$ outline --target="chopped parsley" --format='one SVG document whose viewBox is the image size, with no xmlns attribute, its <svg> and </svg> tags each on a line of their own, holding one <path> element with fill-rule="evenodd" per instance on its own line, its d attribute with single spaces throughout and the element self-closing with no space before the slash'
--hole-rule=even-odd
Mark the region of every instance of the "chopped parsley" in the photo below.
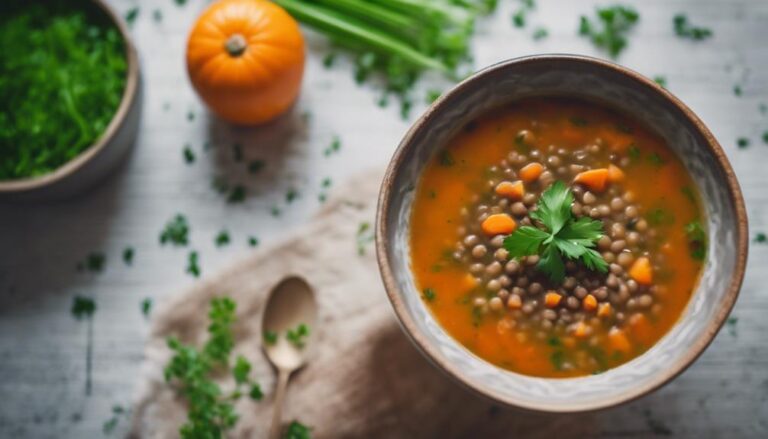
<svg viewBox="0 0 768 439">
<path fill-rule="evenodd" d="M 235 322 L 236 303 L 228 298 L 216 298 L 211 301 L 209 313 L 208 339 L 201 348 L 185 344 L 175 337 L 168 337 L 167 343 L 173 355 L 164 370 L 165 381 L 171 384 L 186 399 L 187 411 L 187 419 L 178 432 L 182 438 L 222 438 L 235 425 L 238 419 L 234 404 L 243 394 L 243 388 L 247 389 L 247 393 L 253 400 L 260 400 L 263 396 L 259 384 L 249 377 L 252 368 L 247 359 L 241 355 L 237 357 L 231 371 L 235 381 L 234 388 L 231 392 L 225 393 L 214 379 L 217 371 L 229 370 L 229 361 L 235 342 L 232 327 Z"/>
<path fill-rule="evenodd" d="M 764 131 L 766 132 L 763 132 L 762 139 L 765 144 L 768 144 L 768 131 Z"/>
<path fill-rule="evenodd" d="M 244 201 L 246 197 L 246 188 L 242 185 L 236 185 L 232 187 L 227 196 L 227 202 L 231 204 L 240 203 Z"/>
<path fill-rule="evenodd" d="M 660 166 L 664 165 L 666 163 L 665 161 L 658 153 L 654 152 L 655 153 L 651 153 L 648 157 L 649 162 L 655 166 L 659 167 Z"/>
<path fill-rule="evenodd" d="M 637 161 L 640 158 L 641 154 L 640 149 L 634 144 L 633 144 L 629 146 L 628 150 L 628 154 L 629 158 L 633 161 Z"/>
<path fill-rule="evenodd" d="M 257 237 L 253 236 L 249 236 L 248 239 L 248 245 L 251 247 L 257 247 L 259 244 L 259 240 Z"/>
<path fill-rule="evenodd" d="M 744 137 L 741 137 L 737 139 L 737 145 L 740 149 L 744 149 L 748 147 L 750 144 L 750 142 L 748 138 Z"/>
<path fill-rule="evenodd" d="M 551 365 L 558 371 L 562 370 L 563 366 L 565 362 L 565 355 L 564 351 L 560 350 L 556 350 L 549 357 Z"/>
<path fill-rule="evenodd" d="M 92 317 L 96 310 L 96 302 L 92 298 L 81 296 L 75 296 L 73 300 L 71 311 L 72 314 L 75 319 L 80 320 L 87 319 Z"/>
<path fill-rule="evenodd" d="M 439 161 L 440 165 L 446 167 L 450 167 L 454 165 L 455 161 L 453 157 L 449 151 L 445 150 L 443 150 L 442 152 L 441 150 L 439 157 Z"/>
<path fill-rule="evenodd" d="M 255 174 L 261 171 L 264 167 L 266 163 L 262 160 L 252 160 L 248 165 L 248 172 L 252 174 Z"/>
<path fill-rule="evenodd" d="M 639 19 L 639 15 L 632 7 L 617 5 L 607 7 L 597 8 L 597 17 L 593 20 L 585 16 L 581 16 L 580 21 L 579 34 L 590 39 L 594 45 L 600 49 L 607 51 L 612 58 L 616 58 L 627 47 L 627 34 L 636 24 Z"/>
<path fill-rule="evenodd" d="M 427 91 L 427 92 L 425 100 L 427 104 L 430 104 L 436 101 L 442 94 L 441 90 L 431 89 Z"/>
<path fill-rule="evenodd" d="M 288 427 L 284 433 L 281 439 L 311 439 L 311 429 L 308 427 L 295 420 L 290 423 Z"/>
<path fill-rule="evenodd" d="M 532 37 L 534 41 L 538 41 L 546 38 L 550 35 L 547 29 L 543 27 L 539 27 L 534 30 Z"/>
<path fill-rule="evenodd" d="M 334 136 L 331 143 L 323 152 L 324 156 L 328 157 L 329 156 L 339 151 L 341 147 L 341 141 L 339 137 L 338 136 Z"/>
<path fill-rule="evenodd" d="M 696 196 L 692 189 L 688 186 L 685 186 L 681 188 L 681 192 L 693 205 L 697 205 L 697 201 Z"/>
<path fill-rule="evenodd" d="M 733 92 L 735 96 L 742 96 L 743 91 L 741 86 L 737 84 L 733 86 Z"/>
<path fill-rule="evenodd" d="M 228 245 L 231 241 L 229 232 L 226 230 L 222 230 L 216 235 L 215 240 L 215 245 L 218 247 L 222 247 Z"/>
<path fill-rule="evenodd" d="M 766 243 L 768 240 L 765 233 L 761 232 L 758 232 L 755 237 L 754 241 L 757 243 Z"/>
<path fill-rule="evenodd" d="M 173 219 L 166 223 L 165 227 L 160 235 L 159 240 L 162 246 L 169 243 L 175 246 L 186 246 L 189 241 L 188 235 L 190 229 L 186 217 L 178 213 Z"/>
<path fill-rule="evenodd" d="M 71 313 L 74 318 L 79 321 L 85 320 L 87 323 L 86 348 L 86 368 L 85 394 L 90 396 L 91 390 L 92 353 L 93 339 L 93 316 L 97 308 L 95 300 L 91 298 L 82 296 L 75 296 L 71 308 Z"/>
<path fill-rule="evenodd" d="M 198 251 L 191 251 L 188 255 L 188 262 L 186 270 L 186 273 L 190 274 L 196 278 L 200 276 L 201 271 L 199 265 Z"/>
<path fill-rule="evenodd" d="M 139 15 L 140 9 L 137 7 L 132 7 L 126 12 L 124 16 L 126 23 L 130 26 L 132 26 L 138 17 Z"/>
<path fill-rule="evenodd" d="M 327 68 L 331 68 L 335 62 L 336 54 L 335 52 L 328 52 L 323 58 L 322 62 L 324 67 Z"/>
<path fill-rule="evenodd" d="M 362 256 L 365 255 L 366 245 L 374 240 L 374 235 L 371 229 L 370 223 L 366 222 L 361 222 L 358 227 L 356 235 L 356 242 L 358 255 Z"/>
<path fill-rule="evenodd" d="M 436 296 L 435 290 L 431 288 L 425 288 L 423 291 L 423 295 L 426 300 L 431 302 L 435 300 Z"/>
<path fill-rule="evenodd" d="M 150 313 L 152 308 L 153 302 L 151 298 L 146 298 L 142 300 L 140 307 L 141 311 L 144 316 L 144 317 L 148 317 Z"/>
<path fill-rule="evenodd" d="M 195 162 L 196 158 L 195 154 L 192 150 L 189 145 L 185 145 L 184 149 L 183 150 L 183 155 L 184 159 L 187 164 L 191 164 Z"/>
<path fill-rule="evenodd" d="M 86 257 L 85 261 L 77 264 L 78 271 L 83 271 L 84 269 L 91 272 L 102 272 L 106 264 L 106 254 L 99 252 L 90 252 Z"/>
<path fill-rule="evenodd" d="M 297 327 L 293 329 L 289 329 L 286 333 L 286 339 L 297 348 L 302 348 L 305 346 L 306 340 L 310 333 L 308 325 L 301 323 Z"/>
<path fill-rule="evenodd" d="M 190 109 L 187 113 L 187 120 L 191 122 L 194 121 L 195 117 L 195 113 L 191 110 Z"/>
<path fill-rule="evenodd" d="M 673 17 L 673 27 L 676 35 L 682 38 L 686 38 L 697 41 L 706 39 L 712 36 L 713 32 L 707 28 L 695 26 L 689 23 L 688 18 L 685 14 L 678 14 Z"/>
<path fill-rule="evenodd" d="M 520 28 L 524 27 L 526 23 L 526 9 L 522 8 L 518 10 L 512 15 L 512 22 L 515 27 Z"/>
<path fill-rule="evenodd" d="M 294 202 L 299 196 L 299 194 L 297 190 L 293 188 L 290 188 L 286 193 L 285 197 L 286 203 L 290 204 Z"/>
<path fill-rule="evenodd" d="M 538 270 L 545 274 L 554 282 L 560 283 L 564 279 L 565 271 L 564 258 L 581 261 L 588 269 L 606 273 L 608 265 L 602 257 L 594 248 L 597 242 L 603 235 L 601 222 L 585 217 L 576 219 L 570 210 L 574 200 L 571 190 L 561 181 L 557 181 L 542 193 L 536 209 L 529 214 L 530 218 L 542 224 L 544 229 L 531 226 L 522 226 L 504 239 L 504 247 L 509 253 L 510 257 L 519 257 L 531 255 L 539 255 L 540 259 L 537 265 Z"/>
<path fill-rule="evenodd" d="M 270 345 L 274 345 L 276 344 L 278 339 L 278 335 L 277 332 L 268 330 L 263 333 L 263 339 L 266 344 Z"/>
<path fill-rule="evenodd" d="M 736 337 L 738 334 L 737 328 L 738 318 L 736 317 L 730 317 L 726 320 L 726 324 L 730 335 Z"/>
<path fill-rule="evenodd" d="M 653 81 L 663 88 L 667 89 L 667 80 L 665 76 L 657 75 L 658 76 L 654 76 Z"/>
<path fill-rule="evenodd" d="M 689 244 L 689 250 L 692 258 L 699 261 L 703 261 L 706 257 L 707 245 L 707 237 L 703 227 L 699 221 L 694 221 L 689 223 L 685 227 L 685 229 Z"/>
<path fill-rule="evenodd" d="M 123 260 L 126 265 L 132 265 L 135 253 L 135 250 L 131 247 L 126 247 L 123 251 L 122 256 Z"/>
</svg>

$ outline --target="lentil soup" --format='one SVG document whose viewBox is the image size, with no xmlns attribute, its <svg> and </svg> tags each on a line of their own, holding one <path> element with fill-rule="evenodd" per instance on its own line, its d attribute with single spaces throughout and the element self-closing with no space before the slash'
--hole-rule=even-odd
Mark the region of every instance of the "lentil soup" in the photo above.
<svg viewBox="0 0 768 439">
<path fill-rule="evenodd" d="M 571 377 L 599 373 L 626 362 L 646 351 L 673 326 L 687 304 L 697 282 L 705 258 L 706 236 L 698 194 L 684 166 L 659 137 L 632 119 L 597 105 L 570 99 L 538 98 L 516 102 L 469 123 L 427 166 L 418 185 L 412 214 L 410 238 L 412 269 L 426 305 L 448 333 L 475 354 L 500 367 L 528 375 L 546 377 Z"/>
</svg>

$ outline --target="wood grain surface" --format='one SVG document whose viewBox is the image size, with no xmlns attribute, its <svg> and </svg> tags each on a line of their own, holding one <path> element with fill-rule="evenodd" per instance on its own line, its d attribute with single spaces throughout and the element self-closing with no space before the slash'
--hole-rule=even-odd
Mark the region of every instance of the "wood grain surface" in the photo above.
<svg viewBox="0 0 768 439">
<path fill-rule="evenodd" d="M 142 125 L 136 147 L 123 168 L 94 190 L 66 202 L 34 206 L 0 205 L 0 437 L 39 438 L 100 438 L 116 404 L 127 408 L 133 400 L 148 327 L 139 305 L 147 296 L 158 302 L 197 281 L 184 272 L 188 250 L 160 246 L 157 238 L 165 222 L 178 212 L 187 215 L 191 225 L 191 248 L 199 251 L 203 275 L 216 272 L 248 252 L 247 237 L 256 235 L 263 245 L 276 242 L 292 231 L 301 230 L 321 205 L 322 181 L 329 177 L 334 187 L 362 168 L 383 167 L 410 123 L 400 119 L 398 107 L 378 108 L 379 90 L 354 83 L 350 61 L 340 56 L 332 69 L 324 69 L 321 61 L 328 48 L 323 39 L 308 31 L 308 62 L 301 98 L 291 113 L 264 128 L 234 128 L 210 118 L 192 91 L 185 74 L 184 49 L 189 26 L 208 1 L 190 0 L 182 6 L 171 0 L 110 0 L 110 4 L 121 14 L 138 5 L 140 13 L 132 29 L 141 58 L 146 91 Z M 369 367 L 392 361 L 428 381 L 445 381 L 445 412 L 423 414 L 442 417 L 449 432 L 452 419 L 471 415 L 480 426 L 492 416 L 516 416 L 508 430 L 491 432 L 501 437 L 517 437 L 515 425 L 559 425 L 558 437 L 610 437 L 755 438 L 768 436 L 768 320 L 768 244 L 752 243 L 744 287 L 733 314 L 738 322 L 725 328 L 702 357 L 673 383 L 640 401 L 599 414 L 556 417 L 521 415 L 472 402 L 473 398 L 442 377 L 409 346 L 390 313 L 380 343 L 403 348 L 388 350 Z M 750 218 L 751 236 L 768 231 L 768 147 L 760 137 L 768 128 L 768 115 L 758 109 L 768 103 L 768 1 L 759 0 L 635 0 L 642 18 L 619 62 L 648 76 L 665 75 L 669 89 L 687 103 L 709 126 L 722 143 L 741 181 Z M 525 30 L 513 28 L 510 17 L 518 1 L 504 1 L 496 15 L 480 23 L 473 46 L 477 68 L 509 57 L 548 52 L 564 52 L 603 56 L 577 34 L 578 16 L 607 1 L 540 0 Z M 84 395 L 87 324 L 75 320 L 69 312 L 75 294 L 95 297 L 98 308 L 94 318 L 92 395 Z M 713 39 L 697 43 L 674 37 L 672 15 L 685 11 L 693 22 L 713 28 Z M 217 175 L 248 187 L 245 203 L 230 204 L 210 186 Z M 95 274 L 77 272 L 74 267 L 92 251 L 107 254 L 106 270 Z M 413 422 L 408 397 L 394 404 L 390 422 Z M 438 78 L 426 77 L 416 94 L 420 102 L 427 89 L 448 86 Z M 217 249 L 213 238 L 223 228 L 231 232 L 232 244 Z M 125 435 L 129 423 L 126 415 L 118 415 L 113 437 Z M 264 160 L 267 166 L 255 176 L 246 172 L 247 161 Z M 136 249 L 133 266 L 125 266 L 120 255 L 127 245 Z M 534 42 L 530 35 L 539 24 L 549 29 L 549 38 Z M 181 152 L 187 143 L 196 154 L 196 162 L 186 165 Z M 336 135 L 342 141 L 339 153 L 323 154 Z M 399 386 L 396 369 L 382 369 L 388 382 Z M 232 144 L 241 144 L 246 160 L 234 161 Z M 752 140 L 746 149 L 736 148 L 739 136 Z M 351 423 L 365 420 L 363 412 L 349 415 Z M 419 101 L 412 112 L 412 120 L 425 108 Z M 288 204 L 287 193 L 293 189 L 300 197 Z M 742 86 L 743 96 L 734 95 L 734 85 Z M 471 438 L 473 430 L 456 434 Z M 354 246 L 354 235 L 344 245 Z"/>
</svg>

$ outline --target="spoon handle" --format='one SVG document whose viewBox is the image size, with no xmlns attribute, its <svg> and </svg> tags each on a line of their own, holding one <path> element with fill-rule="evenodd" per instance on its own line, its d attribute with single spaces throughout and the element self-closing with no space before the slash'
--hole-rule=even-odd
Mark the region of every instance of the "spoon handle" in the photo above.
<svg viewBox="0 0 768 439">
<path fill-rule="evenodd" d="M 288 379 L 290 374 L 289 370 L 280 368 L 278 371 L 278 379 L 276 387 L 275 397 L 273 403 L 273 413 L 271 426 L 269 436 L 270 439 L 279 439 L 281 430 L 282 408 L 287 387 Z"/>
</svg>

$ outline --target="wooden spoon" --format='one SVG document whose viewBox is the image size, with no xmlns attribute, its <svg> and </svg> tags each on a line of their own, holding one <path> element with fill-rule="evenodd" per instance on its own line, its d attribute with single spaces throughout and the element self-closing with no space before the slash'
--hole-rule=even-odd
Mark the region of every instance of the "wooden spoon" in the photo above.
<svg viewBox="0 0 768 439">
<path fill-rule="evenodd" d="M 313 290 L 303 278 L 296 276 L 291 276 L 284 279 L 271 290 L 262 321 L 263 341 L 263 348 L 266 355 L 278 372 L 278 376 L 274 400 L 273 417 L 269 435 L 269 439 L 279 439 L 281 427 L 281 414 L 288 381 L 291 374 L 306 363 L 306 355 L 313 335 L 316 331 L 317 306 Z M 289 331 L 296 333 L 303 325 L 307 330 L 307 334 L 291 341 L 287 336 Z"/>
</svg>

